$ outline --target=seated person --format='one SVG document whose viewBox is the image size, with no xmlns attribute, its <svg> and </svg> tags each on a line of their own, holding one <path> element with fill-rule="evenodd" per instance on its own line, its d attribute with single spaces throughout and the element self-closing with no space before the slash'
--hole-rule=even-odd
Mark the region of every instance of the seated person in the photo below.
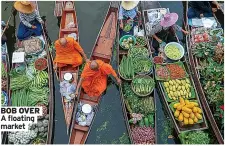
<svg viewBox="0 0 225 146">
<path fill-rule="evenodd" d="M 209 17 L 213 17 L 213 13 L 217 12 L 217 11 L 220 7 L 218 3 L 215 1 L 212 2 L 206 1 L 190 1 L 189 4 L 188 15 L 187 13 L 189 19 L 190 18 L 194 18 L 198 17 L 196 18 Z M 212 8 L 210 5 L 211 2 L 213 4 L 216 5 L 216 8 Z"/>
<path fill-rule="evenodd" d="M 116 72 L 113 69 L 111 65 L 103 62 L 104 61 L 98 60 L 94 60 L 89 62 L 85 65 L 83 72 L 82 72 L 80 80 L 78 84 L 76 92 L 76 97 L 78 94 L 78 92 L 80 85 L 88 95 L 90 97 L 98 97 L 104 92 L 107 87 L 107 76 L 111 74 L 115 77 L 119 85 L 121 82 L 121 81 L 117 76 Z"/>
<path fill-rule="evenodd" d="M 35 6 L 32 2 L 24 1 L 16 1 L 14 4 L 14 8 L 19 12 L 20 22 L 17 37 L 20 41 L 28 39 L 32 36 L 40 36 L 42 33 L 42 28 L 41 24 L 44 24 L 44 22 L 41 18 L 38 11 L 36 9 L 35 11 Z"/>
<path fill-rule="evenodd" d="M 160 48 L 158 47 L 160 46 L 158 45 L 163 43 L 165 46 L 165 42 L 168 43 L 172 41 L 176 41 L 174 34 L 171 34 L 169 29 L 173 29 L 176 30 L 181 31 L 185 34 L 188 34 L 188 31 L 183 30 L 181 27 L 176 24 L 176 23 L 178 19 L 178 15 L 175 13 L 169 13 L 165 14 L 163 19 L 158 21 L 155 21 L 153 25 L 149 24 L 151 23 L 146 23 L 146 32 L 149 36 L 154 38 L 158 43 L 153 43 L 153 47 L 156 49 Z"/>
<path fill-rule="evenodd" d="M 56 55 L 54 61 L 54 69 L 56 69 L 58 67 L 63 67 L 68 65 L 72 65 L 72 67 L 76 67 L 80 66 L 83 62 L 83 60 L 81 56 L 81 54 L 86 62 L 88 61 L 86 55 L 81 47 L 78 42 L 75 41 L 74 38 L 68 37 L 66 38 L 61 38 L 55 41 L 55 45 Z"/>
<path fill-rule="evenodd" d="M 137 13 L 140 13 L 137 8 L 137 6 L 139 2 L 137 1 L 122 1 L 121 6 L 120 4 L 119 16 L 120 24 L 120 28 L 123 29 L 124 25 L 124 20 L 127 23 L 126 21 L 130 21 L 134 19 L 137 15 Z"/>
</svg>

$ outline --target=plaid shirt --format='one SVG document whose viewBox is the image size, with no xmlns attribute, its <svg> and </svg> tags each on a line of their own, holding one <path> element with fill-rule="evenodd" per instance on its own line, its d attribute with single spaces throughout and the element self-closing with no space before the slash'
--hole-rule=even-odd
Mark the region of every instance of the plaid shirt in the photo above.
<svg viewBox="0 0 225 146">
<path fill-rule="evenodd" d="M 132 19 L 134 19 L 137 14 L 138 8 L 139 7 L 136 7 L 130 10 L 125 10 L 120 4 L 119 16 L 119 20 L 125 19 L 124 18 L 124 16 L 128 18 L 128 17 Z"/>
<path fill-rule="evenodd" d="M 22 13 L 19 12 L 19 16 L 22 23 L 26 26 L 31 28 L 32 24 L 31 26 L 30 22 L 35 20 L 35 19 L 39 21 L 41 24 L 42 20 L 37 10 L 34 11 L 34 12 L 30 14 L 26 14 Z"/>
</svg>

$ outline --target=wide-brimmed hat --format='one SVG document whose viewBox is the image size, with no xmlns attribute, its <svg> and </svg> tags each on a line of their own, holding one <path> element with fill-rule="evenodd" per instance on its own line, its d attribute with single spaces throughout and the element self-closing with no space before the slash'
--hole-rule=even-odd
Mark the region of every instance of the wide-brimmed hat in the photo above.
<svg viewBox="0 0 225 146">
<path fill-rule="evenodd" d="M 18 1 L 14 3 L 14 8 L 18 11 L 22 13 L 29 14 L 33 12 L 34 12 L 35 8 L 34 4 L 30 3 L 32 2 L 26 1 Z"/>
<path fill-rule="evenodd" d="M 178 18 L 178 17 L 177 13 L 168 13 L 167 15 L 166 13 L 160 23 L 161 26 L 165 27 L 169 27 L 173 25 L 177 22 Z"/>
<path fill-rule="evenodd" d="M 130 10 L 134 8 L 138 5 L 139 1 L 122 1 L 121 6 L 122 4 L 122 7 L 126 10 Z"/>
</svg>

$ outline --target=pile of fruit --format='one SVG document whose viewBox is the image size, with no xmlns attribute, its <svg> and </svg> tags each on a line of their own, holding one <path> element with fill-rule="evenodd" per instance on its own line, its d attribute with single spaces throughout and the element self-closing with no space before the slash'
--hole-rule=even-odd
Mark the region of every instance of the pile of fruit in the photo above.
<svg viewBox="0 0 225 146">
<path fill-rule="evenodd" d="M 200 108 L 198 103 L 195 101 L 184 100 L 183 98 L 180 98 L 180 102 L 174 104 L 173 107 L 175 109 L 174 116 L 179 120 L 177 121 L 183 122 L 184 125 L 192 125 L 199 122 L 199 120 L 200 120 L 204 119 L 202 117 L 202 112 L 201 108 Z"/>
<path fill-rule="evenodd" d="M 192 94 L 191 93 L 191 86 L 190 82 L 188 78 L 181 80 L 178 79 L 174 80 L 169 80 L 168 82 L 164 82 L 163 84 L 165 88 L 167 94 L 169 98 L 169 99 L 176 100 L 181 97 L 186 99 L 191 98 Z"/>
<path fill-rule="evenodd" d="M 179 49 L 176 45 L 171 45 L 173 44 L 169 45 L 165 48 L 165 53 L 168 58 L 175 60 L 179 59 L 181 56 L 182 55 L 180 50 Z"/>
<path fill-rule="evenodd" d="M 136 44 L 135 43 L 135 42 L 132 36 L 128 37 L 127 39 L 123 39 L 121 44 L 121 48 L 122 47 L 125 49 L 129 49 Z"/>
<path fill-rule="evenodd" d="M 145 46 L 147 43 L 146 39 L 144 38 L 146 37 L 141 36 L 137 36 L 136 39 L 136 44 L 139 46 Z"/>
</svg>

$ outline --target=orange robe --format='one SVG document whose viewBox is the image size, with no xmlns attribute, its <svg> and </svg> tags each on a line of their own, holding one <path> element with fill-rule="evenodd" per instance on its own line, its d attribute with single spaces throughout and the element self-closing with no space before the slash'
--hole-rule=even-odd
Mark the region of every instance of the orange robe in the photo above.
<svg viewBox="0 0 225 146">
<path fill-rule="evenodd" d="M 99 97 L 105 90 L 107 86 L 107 76 L 111 74 L 115 77 L 117 77 L 117 75 L 115 71 L 113 70 L 112 66 L 100 60 L 96 60 L 99 66 L 99 69 L 96 71 L 90 69 L 90 63 L 87 63 L 85 66 L 83 71 L 81 75 L 81 78 L 83 78 L 82 87 L 86 93 L 87 93 L 89 97 Z"/>
<path fill-rule="evenodd" d="M 83 60 L 81 54 L 79 54 L 83 52 L 83 50 L 79 44 L 72 38 L 68 37 L 67 39 L 66 37 L 67 43 L 65 47 L 61 46 L 59 41 L 58 39 L 55 43 L 56 55 L 54 61 L 55 64 L 56 62 L 58 67 L 62 67 L 68 65 L 73 65 L 71 66 L 76 67 L 82 64 Z"/>
</svg>

